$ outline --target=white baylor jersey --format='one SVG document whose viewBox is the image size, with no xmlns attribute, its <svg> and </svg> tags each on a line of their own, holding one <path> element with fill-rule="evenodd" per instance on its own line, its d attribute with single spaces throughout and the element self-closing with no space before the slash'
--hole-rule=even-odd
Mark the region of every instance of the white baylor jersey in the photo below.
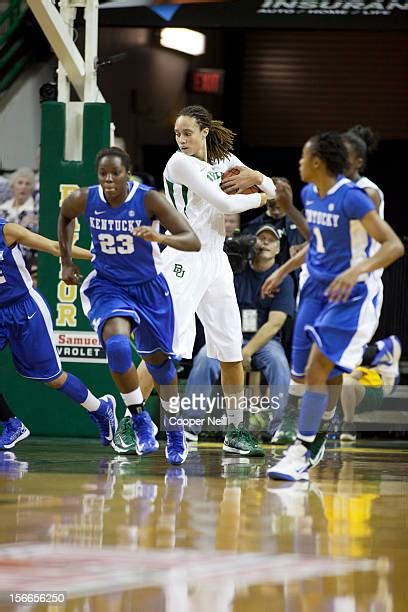
<svg viewBox="0 0 408 612">
<path fill-rule="evenodd" d="M 378 209 L 378 213 L 381 219 L 384 219 L 384 195 L 380 188 L 372 181 L 363 175 L 355 184 L 363 190 L 368 188 L 372 189 L 378 193 L 380 197 L 380 204 Z M 372 242 L 369 253 L 369 256 L 373 256 L 381 247 L 380 243 L 379 243 L 372 238 Z M 383 272 L 383 268 L 374 271 L 373 273 L 376 278 L 381 279 Z"/>
<path fill-rule="evenodd" d="M 223 248 L 225 238 L 224 219 L 224 214 L 231 213 L 239 213 L 260 206 L 261 200 L 259 193 L 245 195 L 241 194 L 231 195 L 225 194 L 219 186 L 222 175 L 226 170 L 234 166 L 244 165 L 236 156 L 230 155 L 223 160 L 212 165 L 197 158 L 178 151 L 169 160 L 164 171 L 164 183 L 166 196 L 179 212 L 184 215 L 199 238 L 203 248 Z M 265 177 L 260 188 L 272 198 L 275 194 L 275 188 L 272 180 Z"/>
</svg>

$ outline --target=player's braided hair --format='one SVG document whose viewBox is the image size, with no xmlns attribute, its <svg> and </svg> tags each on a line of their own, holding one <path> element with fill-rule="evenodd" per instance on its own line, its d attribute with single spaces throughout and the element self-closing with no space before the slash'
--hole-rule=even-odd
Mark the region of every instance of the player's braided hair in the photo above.
<svg viewBox="0 0 408 612">
<path fill-rule="evenodd" d="M 210 129 L 206 140 L 207 146 L 207 155 L 209 163 L 213 163 L 224 159 L 233 149 L 233 145 L 235 134 L 230 130 L 224 126 L 222 121 L 218 120 L 213 120 L 210 112 L 202 106 L 196 105 L 184 107 L 177 115 L 177 117 L 184 116 L 195 118 L 201 130 L 205 128 Z"/>
<path fill-rule="evenodd" d="M 314 155 L 320 158 L 325 162 L 328 172 L 335 176 L 344 172 L 344 171 L 347 166 L 347 151 L 341 134 L 334 132 L 324 132 L 314 135 L 309 141 L 311 144 L 313 156 Z"/>
<path fill-rule="evenodd" d="M 103 157 L 114 156 L 120 158 L 127 171 L 131 171 L 131 161 L 130 157 L 128 153 L 122 149 L 114 146 L 115 147 L 109 147 L 102 149 L 97 153 L 96 158 L 96 168 L 98 169 L 100 161 Z"/>
<path fill-rule="evenodd" d="M 357 156 L 362 158 L 363 162 L 361 170 L 364 170 L 368 154 L 375 150 L 377 146 L 377 138 L 370 126 L 355 125 L 342 135 L 345 142 L 351 145 Z"/>
</svg>

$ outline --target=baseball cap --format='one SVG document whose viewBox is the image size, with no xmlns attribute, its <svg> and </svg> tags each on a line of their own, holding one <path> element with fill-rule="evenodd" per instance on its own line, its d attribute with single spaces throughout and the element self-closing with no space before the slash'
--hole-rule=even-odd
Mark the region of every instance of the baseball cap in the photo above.
<svg viewBox="0 0 408 612">
<path fill-rule="evenodd" d="M 266 224 L 262 226 L 257 230 L 255 235 L 258 236 L 261 232 L 265 231 L 269 231 L 273 233 L 278 240 L 280 240 L 280 236 L 277 230 L 270 224 Z"/>
</svg>

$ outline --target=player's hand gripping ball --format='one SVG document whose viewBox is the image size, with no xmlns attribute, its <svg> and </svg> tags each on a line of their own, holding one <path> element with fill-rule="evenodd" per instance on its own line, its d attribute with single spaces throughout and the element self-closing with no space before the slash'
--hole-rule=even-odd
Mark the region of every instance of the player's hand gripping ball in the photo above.
<svg viewBox="0 0 408 612">
<path fill-rule="evenodd" d="M 255 185 L 250 186 L 242 188 L 242 181 L 248 182 L 247 173 L 248 169 L 246 168 L 238 169 L 240 168 L 230 168 L 223 173 L 221 181 L 221 187 L 226 193 L 233 194 L 238 192 L 244 194 L 248 194 L 257 193 L 261 190 Z M 227 179 L 234 179 L 234 177 L 238 177 L 240 175 L 238 179 L 235 184 L 233 180 L 232 181 Z"/>
</svg>

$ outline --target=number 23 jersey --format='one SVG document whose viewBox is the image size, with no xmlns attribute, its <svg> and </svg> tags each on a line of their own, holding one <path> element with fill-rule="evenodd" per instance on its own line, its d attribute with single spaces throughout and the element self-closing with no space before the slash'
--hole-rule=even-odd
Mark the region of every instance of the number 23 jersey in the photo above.
<svg viewBox="0 0 408 612">
<path fill-rule="evenodd" d="M 340 176 L 336 184 L 321 199 L 314 184 L 308 184 L 302 190 L 302 199 L 306 217 L 311 233 L 307 262 L 308 273 L 318 281 L 330 283 L 336 276 L 350 267 L 369 257 L 372 240 L 360 221 L 366 214 L 376 209 L 371 200 L 364 192 L 348 179 Z M 361 275 L 360 281 L 368 276 Z"/>
<path fill-rule="evenodd" d="M 93 255 L 92 264 L 98 276 L 121 285 L 143 283 L 157 276 L 160 263 L 160 251 L 158 245 L 133 236 L 132 230 L 142 225 L 149 226 L 158 225 L 158 221 L 152 222 L 145 209 L 144 202 L 145 196 L 151 188 L 135 182 L 130 182 L 128 195 L 124 202 L 118 207 L 112 207 L 106 200 L 101 185 L 88 187 L 87 203 L 85 213 L 92 238 L 91 251 Z"/>
</svg>

